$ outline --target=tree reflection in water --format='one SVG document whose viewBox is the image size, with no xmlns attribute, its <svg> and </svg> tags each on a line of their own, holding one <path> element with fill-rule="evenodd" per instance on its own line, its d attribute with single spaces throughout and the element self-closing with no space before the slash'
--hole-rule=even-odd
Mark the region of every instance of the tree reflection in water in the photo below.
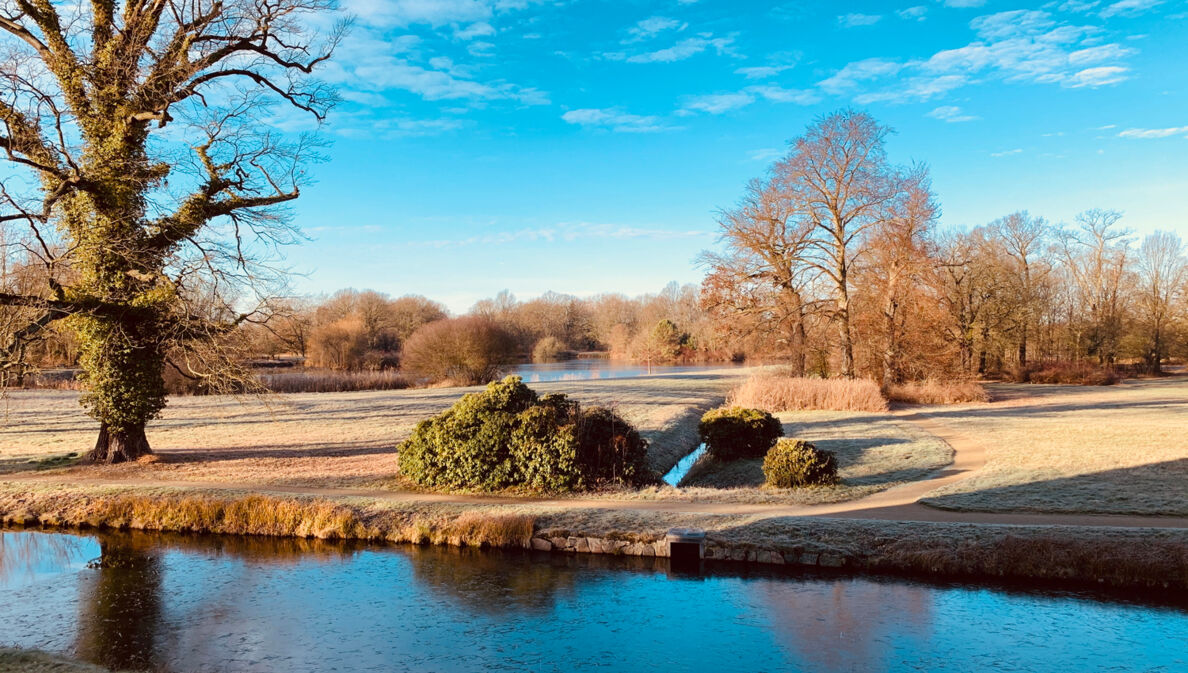
<svg viewBox="0 0 1188 673">
<path fill-rule="evenodd" d="M 162 585 L 163 571 L 159 549 L 143 536 L 105 536 L 100 538 L 101 554 L 96 572 L 85 574 L 80 584 L 79 628 L 76 652 L 80 658 L 110 668 L 145 670 L 159 667 L 157 636 L 163 609 Z"/>
<path fill-rule="evenodd" d="M 434 593 L 468 611 L 485 615 L 505 614 L 511 611 L 531 614 L 551 612 L 559 600 L 573 597 L 581 587 L 610 578 L 605 571 L 609 568 L 647 570 L 663 565 L 655 559 L 582 554 L 570 555 L 442 547 L 417 547 L 406 551 L 414 576 L 420 584 Z"/>
</svg>

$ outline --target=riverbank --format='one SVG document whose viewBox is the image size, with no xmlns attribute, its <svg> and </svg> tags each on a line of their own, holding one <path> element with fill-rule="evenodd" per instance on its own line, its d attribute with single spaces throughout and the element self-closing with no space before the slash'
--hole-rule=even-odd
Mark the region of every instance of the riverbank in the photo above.
<svg viewBox="0 0 1188 673">
<path fill-rule="evenodd" d="M 135 464 L 88 466 L 62 455 L 63 448 L 88 441 L 89 423 L 69 393 L 14 393 L 9 400 L 9 425 L 0 432 L 0 521 L 12 525 L 306 537 L 425 544 L 531 548 L 556 552 L 664 556 L 663 534 L 671 527 L 701 527 L 708 532 L 706 555 L 712 562 L 781 564 L 969 578 L 1006 578 L 1188 590 L 1188 520 L 1179 465 L 1188 462 L 1188 447 L 1168 429 L 1188 416 L 1188 381 L 1182 378 L 1102 390 L 1063 386 L 992 389 L 998 399 L 991 404 L 903 409 L 891 414 L 816 412 L 780 414 L 787 433 L 810 436 L 838 453 L 845 483 L 839 488 L 774 492 L 759 487 L 754 469 L 702 474 L 696 480 L 737 487 L 656 488 L 556 497 L 431 493 L 411 489 L 397 474 L 395 445 L 417 421 L 446 407 L 464 391 L 455 389 L 287 396 L 279 406 L 243 405 L 219 398 L 186 398 L 171 406 L 153 433 L 157 454 Z M 669 467 L 696 444 L 696 421 L 702 411 L 718 404 L 743 370 L 641 378 L 540 384 L 540 392 L 566 392 L 588 404 L 614 404 L 652 440 L 650 462 L 658 472 Z M 1070 427 L 1116 436 L 1140 422 L 1148 431 L 1088 452 L 1067 445 Z M 1051 477 L 1055 471 L 1080 471 L 1106 499 Z M 959 506 L 950 506 L 951 492 L 969 491 Z M 989 474 L 993 488 L 976 488 Z"/>
<path fill-rule="evenodd" d="M 667 557 L 664 535 L 672 527 L 699 527 L 707 530 L 706 559 L 715 562 L 791 565 L 966 579 L 1040 580 L 1066 584 L 1161 588 L 1188 593 L 1188 529 L 861 520 L 623 509 L 601 509 L 585 506 L 559 508 L 533 503 L 481 505 L 472 503 L 380 500 L 355 497 L 281 497 L 273 495 L 216 493 L 182 494 L 168 490 L 106 489 L 96 490 L 44 489 L 0 492 L 0 522 L 7 525 L 268 536 L 502 548 L 521 548 L 560 553 Z"/>
</svg>

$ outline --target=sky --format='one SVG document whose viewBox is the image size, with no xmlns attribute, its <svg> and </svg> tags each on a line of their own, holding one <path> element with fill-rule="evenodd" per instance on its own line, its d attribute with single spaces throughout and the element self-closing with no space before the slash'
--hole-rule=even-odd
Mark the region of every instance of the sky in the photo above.
<svg viewBox="0 0 1188 673">
<path fill-rule="evenodd" d="M 1138 234 L 1160 229 L 1188 232 L 1188 0 L 1072 0 L 1030 4 L 1001 0 L 904 0 L 900 2 L 759 2 L 700 0 L 339 0 L 355 27 L 321 76 L 338 87 L 343 100 L 323 128 L 327 161 L 309 168 L 314 181 L 291 210 L 309 240 L 286 252 L 297 291 L 319 293 L 350 287 L 430 296 L 457 313 L 505 288 L 524 299 L 550 290 L 578 295 L 655 292 L 670 281 L 698 283 L 697 254 L 717 244 L 715 213 L 736 203 L 747 181 L 760 175 L 814 119 L 842 107 L 864 109 L 896 131 L 887 144 L 892 161 L 928 163 L 946 227 L 972 227 L 1020 209 L 1060 223 L 1089 208 L 1116 208 Z M 284 115 L 276 125 L 300 125 Z"/>
</svg>

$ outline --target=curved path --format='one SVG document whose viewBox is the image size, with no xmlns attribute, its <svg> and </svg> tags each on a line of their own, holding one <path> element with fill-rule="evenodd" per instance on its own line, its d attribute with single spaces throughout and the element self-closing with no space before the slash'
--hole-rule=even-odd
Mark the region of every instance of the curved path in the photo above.
<svg viewBox="0 0 1188 673">
<path fill-rule="evenodd" d="M 579 498 L 534 498 L 397 492 L 381 489 L 331 488 L 288 486 L 265 486 L 251 490 L 265 493 L 335 497 L 361 497 L 388 502 L 503 505 L 530 504 L 537 507 L 570 509 L 577 508 L 683 513 L 812 517 L 870 520 L 1025 525 L 1057 525 L 1188 529 L 1188 517 L 1127 515 L 985 512 L 943 510 L 920 504 L 919 500 L 934 489 L 967 478 L 986 463 L 986 449 L 981 443 L 922 412 L 898 411 L 892 413 L 899 419 L 916 425 L 949 444 L 954 452 L 953 463 L 926 478 L 894 487 L 859 499 L 836 503 L 809 505 L 731 503 L 667 500 L 622 500 Z M 164 487 L 210 490 L 245 491 L 243 483 L 191 481 L 83 478 L 72 482 L 92 486 Z M 51 476 L 0 477 L 0 483 L 60 483 Z"/>
</svg>

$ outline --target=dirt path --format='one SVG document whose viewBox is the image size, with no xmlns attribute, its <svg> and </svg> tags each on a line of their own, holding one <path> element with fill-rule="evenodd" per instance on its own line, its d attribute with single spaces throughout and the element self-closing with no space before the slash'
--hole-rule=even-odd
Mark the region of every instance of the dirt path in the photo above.
<svg viewBox="0 0 1188 673">
<path fill-rule="evenodd" d="M 206 491 L 263 492 L 275 494 L 362 498 L 397 503 L 512 505 L 530 505 L 541 508 L 621 510 L 704 514 L 812 517 L 902 521 L 991 524 L 1173 528 L 1188 528 L 1188 518 L 1156 516 L 979 512 L 942 510 L 920 504 L 919 499 L 936 488 L 967 478 L 985 465 L 986 451 L 980 442 L 921 412 L 899 411 L 894 414 L 901 420 L 914 424 L 948 443 L 954 451 L 953 463 L 929 477 L 852 501 L 815 505 L 754 504 L 663 500 L 621 500 L 578 498 L 530 498 L 397 492 L 380 489 L 331 488 L 296 486 L 270 486 L 246 490 L 243 483 L 131 479 L 79 478 L 72 482 L 80 485 L 193 489 Z M 10 483 L 51 484 L 60 482 L 54 477 L 16 476 L 2 480 Z"/>
</svg>

